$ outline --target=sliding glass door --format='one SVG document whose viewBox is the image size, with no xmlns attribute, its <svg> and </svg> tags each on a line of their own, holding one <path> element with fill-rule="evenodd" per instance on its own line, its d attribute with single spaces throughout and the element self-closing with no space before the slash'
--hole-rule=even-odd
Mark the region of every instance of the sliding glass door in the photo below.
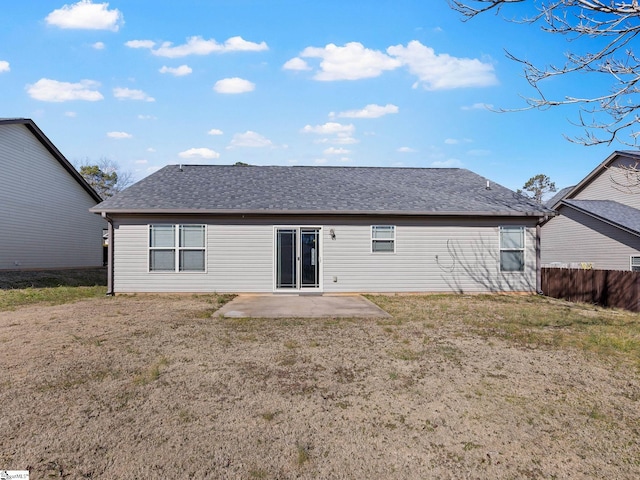
<svg viewBox="0 0 640 480">
<path fill-rule="evenodd" d="M 289 227 L 285 228 L 276 228 L 275 235 L 275 290 L 320 290 L 320 281 L 321 277 L 320 270 L 320 228 L 296 227 Z"/>
</svg>

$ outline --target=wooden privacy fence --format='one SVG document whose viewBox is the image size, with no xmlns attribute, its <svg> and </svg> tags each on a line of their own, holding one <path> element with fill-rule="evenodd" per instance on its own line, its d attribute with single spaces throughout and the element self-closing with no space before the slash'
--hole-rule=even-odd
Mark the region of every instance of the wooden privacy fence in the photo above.
<svg viewBox="0 0 640 480">
<path fill-rule="evenodd" d="M 542 268 L 542 291 L 545 295 L 555 298 L 559 298 L 575 302 L 582 302 L 596 304 L 607 307 L 621 308 L 635 312 L 640 312 L 640 272 L 626 271 L 573 269 L 567 268 Z"/>
</svg>

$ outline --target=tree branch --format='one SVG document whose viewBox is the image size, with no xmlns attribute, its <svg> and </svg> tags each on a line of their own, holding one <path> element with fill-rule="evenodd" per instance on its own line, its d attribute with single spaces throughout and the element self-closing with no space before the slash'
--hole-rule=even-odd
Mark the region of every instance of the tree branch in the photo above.
<svg viewBox="0 0 640 480">
<path fill-rule="evenodd" d="M 585 129 L 585 135 L 571 139 L 578 144 L 593 145 L 618 141 L 626 145 L 637 147 L 640 136 L 640 120 L 637 113 L 640 108 L 640 60 L 632 49 L 633 42 L 640 32 L 640 6 L 637 0 L 615 1 L 581 0 L 449 0 L 450 7 L 460 13 L 465 21 L 489 11 L 499 13 L 515 4 L 529 3 L 536 8 L 536 14 L 505 20 L 510 22 L 532 24 L 540 23 L 543 32 L 565 36 L 570 43 L 580 41 L 582 45 L 587 45 L 586 53 L 569 52 L 564 54 L 565 60 L 562 66 L 550 65 L 538 66 L 507 51 L 506 57 L 523 65 L 525 79 L 537 94 L 531 97 L 524 97 L 525 107 L 517 109 L 500 109 L 504 112 L 517 110 L 544 109 L 567 105 L 576 105 L 580 106 L 578 125 Z M 567 94 L 561 98 L 549 98 L 544 94 L 545 81 L 555 77 L 563 76 L 574 78 L 577 74 L 601 75 L 610 78 L 610 87 L 607 93 L 590 97 Z M 589 122 L 585 122 L 583 114 L 589 114 L 593 119 Z M 580 85 L 580 81 L 576 79 L 574 85 Z"/>
</svg>

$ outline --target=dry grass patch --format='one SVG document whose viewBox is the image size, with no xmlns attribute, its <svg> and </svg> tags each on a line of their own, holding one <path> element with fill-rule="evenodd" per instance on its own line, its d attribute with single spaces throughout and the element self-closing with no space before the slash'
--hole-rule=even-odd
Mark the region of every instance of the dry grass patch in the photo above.
<svg viewBox="0 0 640 480">
<path fill-rule="evenodd" d="M 488 339 L 499 338 L 529 347 L 572 347 L 596 353 L 608 358 L 634 362 L 640 367 L 640 315 L 622 310 L 608 309 L 586 304 L 576 304 L 546 297 L 532 296 L 486 295 L 469 296 L 447 295 L 409 296 L 373 296 L 369 298 L 397 318 L 418 322 L 421 318 L 429 318 L 431 322 L 441 319 L 444 327 L 453 320 L 467 325 L 473 335 L 481 335 Z M 453 331 L 452 335 L 463 335 L 461 331 Z"/>
<path fill-rule="evenodd" d="M 92 269 L 41 271 L 0 271 L 0 311 L 14 309 L 21 306 L 38 303 L 54 305 L 64 304 L 86 298 L 96 297 L 106 294 L 106 285 L 107 275 L 105 267 Z"/>
<path fill-rule="evenodd" d="M 375 296 L 371 298 L 393 315 L 393 319 L 223 319 L 210 314 L 230 297 L 199 295 L 191 296 L 100 296 L 57 306 L 38 303 L 0 312 L 0 386 L 0 467 L 31 470 L 32 478 L 301 478 L 497 478 L 639 478 L 640 472 L 640 375 L 634 350 L 639 316 L 530 297 L 448 296 Z"/>
</svg>

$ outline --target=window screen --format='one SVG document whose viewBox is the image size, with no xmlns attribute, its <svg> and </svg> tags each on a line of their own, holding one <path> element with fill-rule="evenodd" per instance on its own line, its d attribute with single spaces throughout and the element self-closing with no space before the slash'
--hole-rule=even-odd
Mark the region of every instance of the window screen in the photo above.
<svg viewBox="0 0 640 480">
<path fill-rule="evenodd" d="M 395 226 L 372 226 L 371 236 L 372 242 L 372 252 L 395 252 Z"/>
<path fill-rule="evenodd" d="M 524 227 L 500 227 L 500 270 L 504 272 L 523 272 L 525 264 L 525 246 Z"/>
</svg>

